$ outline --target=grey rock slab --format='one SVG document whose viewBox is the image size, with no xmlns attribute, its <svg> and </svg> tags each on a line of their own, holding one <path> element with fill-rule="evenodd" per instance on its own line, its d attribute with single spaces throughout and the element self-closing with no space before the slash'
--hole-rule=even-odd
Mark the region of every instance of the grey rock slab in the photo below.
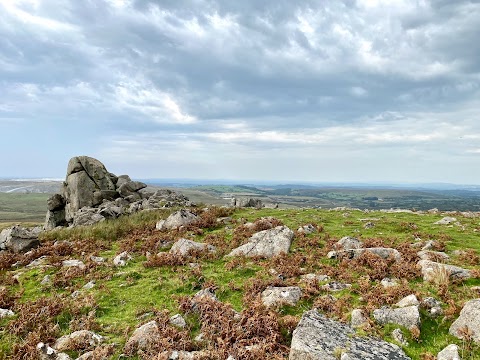
<svg viewBox="0 0 480 360">
<path fill-rule="evenodd" d="M 185 226 L 193 223 L 198 220 L 197 216 L 189 211 L 184 209 L 182 209 L 170 215 L 166 220 L 162 220 L 157 223 L 156 228 L 159 230 L 163 230 L 176 229 L 182 226 Z"/>
<path fill-rule="evenodd" d="M 354 237 L 347 236 L 342 238 L 335 244 L 335 248 L 339 250 L 341 250 L 358 249 L 363 248 L 363 242 L 358 239 Z"/>
<path fill-rule="evenodd" d="M 262 231 L 256 233 L 251 237 L 247 243 L 233 250 L 226 256 L 245 256 L 250 257 L 259 256 L 269 258 L 284 253 L 288 253 L 295 233 L 286 226 L 278 226 L 274 228 Z"/>
<path fill-rule="evenodd" d="M 424 281 L 432 282 L 436 280 L 434 279 L 440 275 L 441 275 L 441 272 L 445 272 L 449 277 L 451 279 L 459 280 L 463 280 L 467 279 L 471 277 L 471 272 L 468 270 L 457 266 L 444 264 L 427 260 L 421 260 L 417 263 L 420 266 Z"/>
<path fill-rule="evenodd" d="M 420 305 L 420 303 L 416 296 L 417 295 L 412 294 L 403 298 L 399 301 L 396 304 L 396 306 L 401 308 L 402 307 L 412 306 L 416 306 Z"/>
<path fill-rule="evenodd" d="M 373 316 L 376 321 L 381 325 L 389 324 L 389 323 L 398 325 L 403 326 L 409 329 L 415 326 L 420 328 L 420 314 L 417 306 L 413 305 L 414 306 L 410 306 L 399 308 L 392 308 L 387 306 L 377 309 L 373 311 Z"/>
<path fill-rule="evenodd" d="M 42 230 L 41 228 L 26 228 L 19 225 L 14 225 L 16 226 L 2 230 L 0 234 L 0 250 L 10 250 L 16 253 L 22 253 L 32 249 L 39 246 L 40 244 L 38 237 Z"/>
<path fill-rule="evenodd" d="M 454 344 L 450 344 L 437 354 L 437 360 L 461 360 L 461 359 L 458 352 L 458 346 Z"/>
<path fill-rule="evenodd" d="M 417 254 L 421 260 L 440 261 L 445 262 L 449 262 L 450 258 L 445 252 L 441 252 L 429 250 L 423 250 L 418 252 L 417 253 Z"/>
<path fill-rule="evenodd" d="M 183 256 L 187 256 L 190 252 L 195 251 L 199 251 L 203 252 L 204 251 L 215 252 L 216 248 L 213 246 L 208 244 L 197 242 L 190 240 L 182 238 L 174 243 L 169 251 L 171 253 L 175 253 Z"/>
<path fill-rule="evenodd" d="M 300 322 L 293 333 L 289 360 L 338 360 L 338 356 L 341 351 L 351 360 L 405 360 L 409 359 L 399 347 L 393 344 L 371 337 L 363 337 L 355 335 L 355 331 L 349 326 L 327 318 L 315 310 L 311 310 L 304 313 Z"/>
<path fill-rule="evenodd" d="M 170 324 L 180 328 L 184 328 L 188 325 L 187 324 L 185 320 L 181 315 L 182 314 L 176 314 L 176 315 L 171 316 L 169 320 Z"/>
<path fill-rule="evenodd" d="M 453 217 L 449 217 L 447 216 L 436 222 L 433 224 L 440 225 L 448 225 L 456 222 L 457 220 L 457 219 Z"/>
<path fill-rule="evenodd" d="M 52 347 L 58 351 L 63 351 L 74 350 L 80 346 L 83 348 L 87 348 L 96 347 L 104 341 L 103 337 L 91 331 L 85 330 L 80 330 L 72 333 L 68 335 L 63 336 L 57 340 Z"/>
<path fill-rule="evenodd" d="M 82 261 L 74 259 L 70 259 L 72 260 L 66 260 L 62 261 L 62 267 L 77 267 L 81 269 L 84 269 L 85 267 L 85 265 Z"/>
<path fill-rule="evenodd" d="M 354 328 L 358 328 L 363 326 L 367 324 L 368 320 L 364 313 L 361 309 L 354 309 L 351 314 L 351 318 L 350 325 Z"/>
<path fill-rule="evenodd" d="M 471 332 L 473 340 L 478 344 L 480 341 L 480 299 L 474 299 L 465 303 L 463 308 L 460 313 L 459 317 L 454 321 L 449 330 L 449 333 L 454 336 L 461 339 L 463 338 L 461 329 L 467 329 Z"/>
<path fill-rule="evenodd" d="M 330 280 L 330 276 L 326 275 L 310 273 L 308 274 L 301 275 L 301 279 L 305 281 L 310 281 L 315 280 L 319 282 L 327 281 Z"/>
<path fill-rule="evenodd" d="M 354 259 L 359 257 L 365 253 L 369 253 L 378 256 L 383 259 L 387 259 L 391 257 L 396 261 L 401 261 L 402 257 L 399 251 L 392 248 L 375 247 L 373 248 L 365 248 L 353 249 L 334 251 L 330 252 L 327 257 L 331 258 Z"/>
<path fill-rule="evenodd" d="M 302 292 L 300 288 L 295 286 L 290 287 L 268 287 L 262 292 L 261 297 L 263 305 L 269 308 L 279 307 L 286 305 L 295 306 L 302 296 Z"/>
<path fill-rule="evenodd" d="M 145 351 L 161 337 L 161 332 L 156 321 L 154 320 L 142 325 L 136 329 L 126 343 L 125 348 L 135 353 L 141 351 Z"/>
</svg>

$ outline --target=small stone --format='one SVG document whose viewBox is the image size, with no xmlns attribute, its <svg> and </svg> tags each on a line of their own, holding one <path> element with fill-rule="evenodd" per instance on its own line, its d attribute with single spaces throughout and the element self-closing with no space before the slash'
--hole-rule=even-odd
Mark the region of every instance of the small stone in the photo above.
<svg viewBox="0 0 480 360">
<path fill-rule="evenodd" d="M 116 256 L 113 261 L 113 265 L 121 267 L 126 266 L 128 261 L 132 260 L 132 257 L 125 251 Z"/>
<path fill-rule="evenodd" d="M 94 282 L 93 280 L 89 282 L 83 286 L 83 289 L 88 290 L 93 288 L 94 286 L 95 288 L 95 280 Z"/>
<path fill-rule="evenodd" d="M 385 288 L 394 287 L 394 286 L 398 286 L 399 284 L 397 279 L 387 278 L 385 278 L 381 280 L 380 284 Z"/>
<path fill-rule="evenodd" d="M 52 284 L 51 275 L 45 275 L 40 284 L 44 286 L 50 285 Z"/>
<path fill-rule="evenodd" d="M 271 307 L 277 307 L 285 305 L 295 306 L 300 299 L 302 294 L 300 287 L 269 287 L 263 291 L 261 296 L 263 304 L 268 308 Z"/>
<path fill-rule="evenodd" d="M 410 296 L 405 297 L 398 302 L 396 304 L 397 307 L 405 307 L 410 306 L 419 305 L 420 303 L 417 298 L 414 294 L 408 295 Z"/>
<path fill-rule="evenodd" d="M 4 309 L 0 308 L 0 318 L 10 317 L 15 315 L 14 312 L 8 309 Z"/>
<path fill-rule="evenodd" d="M 90 260 L 98 264 L 105 262 L 105 258 L 101 257 L 93 256 L 94 255 L 90 256 Z"/>
<path fill-rule="evenodd" d="M 362 327 L 367 324 L 368 324 L 368 320 L 361 309 L 353 309 L 351 315 L 351 325 L 353 328 L 357 328 Z"/>
<path fill-rule="evenodd" d="M 307 235 L 310 234 L 315 233 L 317 230 L 315 226 L 311 224 L 306 224 L 308 225 L 301 226 L 297 231 L 297 232 L 307 234 Z"/>
<path fill-rule="evenodd" d="M 417 306 L 409 306 L 401 308 L 392 308 L 385 306 L 383 308 L 377 309 L 373 311 L 373 317 L 380 325 L 384 325 L 389 323 L 398 325 L 403 326 L 409 329 L 415 326 L 420 327 L 420 314 Z"/>
<path fill-rule="evenodd" d="M 66 260 L 62 261 L 62 266 L 65 267 L 77 267 L 81 269 L 85 269 L 85 265 L 82 261 L 73 259 L 74 260 Z"/>
<path fill-rule="evenodd" d="M 351 237 L 347 236 L 342 238 L 335 244 L 335 248 L 338 249 L 344 250 L 355 249 L 359 249 L 363 247 L 363 242 L 358 239 L 354 237 Z"/>
<path fill-rule="evenodd" d="M 319 282 L 327 281 L 331 279 L 330 278 L 328 275 L 321 275 L 310 273 L 311 274 L 306 274 L 301 276 L 301 279 L 305 281 L 310 281 L 315 280 Z"/>
<path fill-rule="evenodd" d="M 392 331 L 392 335 L 393 339 L 399 343 L 403 346 L 408 346 L 408 342 L 407 342 L 403 333 L 399 328 L 396 329 Z"/>
<path fill-rule="evenodd" d="M 335 292 L 344 290 L 351 287 L 353 285 L 349 284 L 346 284 L 334 281 L 331 282 L 322 286 L 322 289 L 329 291 Z"/>
<path fill-rule="evenodd" d="M 440 220 L 434 223 L 436 225 L 448 225 L 457 221 L 457 219 L 453 217 L 445 217 Z"/>
<path fill-rule="evenodd" d="M 185 320 L 180 314 L 177 314 L 169 318 L 170 325 L 171 324 L 180 328 L 184 328 L 188 325 L 187 324 Z"/>
</svg>

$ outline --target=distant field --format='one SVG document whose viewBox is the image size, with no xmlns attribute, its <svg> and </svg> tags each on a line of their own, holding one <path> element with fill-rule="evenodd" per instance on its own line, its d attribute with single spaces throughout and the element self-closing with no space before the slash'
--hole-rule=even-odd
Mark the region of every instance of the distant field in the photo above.
<svg viewBox="0 0 480 360">
<path fill-rule="evenodd" d="M 27 194 L 15 193 L 0 193 L 0 224 L 5 223 L 28 222 L 41 223 L 45 220 L 46 210 L 47 212 L 46 202 L 50 194 L 36 193 Z"/>
</svg>

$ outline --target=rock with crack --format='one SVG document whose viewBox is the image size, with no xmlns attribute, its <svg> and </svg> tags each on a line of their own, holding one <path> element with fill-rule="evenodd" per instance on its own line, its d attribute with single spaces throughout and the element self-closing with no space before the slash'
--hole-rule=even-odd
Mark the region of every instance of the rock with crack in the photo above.
<svg viewBox="0 0 480 360">
<path fill-rule="evenodd" d="M 444 264 L 431 261 L 427 260 L 421 260 L 417 263 L 420 266 L 424 281 L 432 282 L 436 281 L 439 277 L 443 276 L 447 276 L 450 280 L 465 280 L 471 278 L 471 272 L 468 270 L 457 266 Z"/>
<path fill-rule="evenodd" d="M 58 351 L 62 351 L 75 350 L 79 348 L 85 349 L 89 348 L 93 348 L 99 345 L 104 341 L 103 337 L 91 331 L 85 330 L 80 330 L 72 333 L 68 335 L 63 336 L 57 340 L 52 347 Z"/>
<path fill-rule="evenodd" d="M 295 286 L 290 287 L 268 287 L 262 292 L 261 297 L 263 305 L 268 308 L 277 308 L 286 305 L 295 306 L 302 296 L 302 292 L 300 288 Z"/>
<path fill-rule="evenodd" d="M 178 254 L 182 256 L 187 256 L 193 252 L 204 252 L 208 251 L 213 253 L 216 252 L 216 248 L 213 246 L 208 244 L 197 242 L 190 240 L 182 238 L 175 242 L 172 246 L 169 252 L 174 254 Z"/>
<path fill-rule="evenodd" d="M 398 346 L 387 342 L 370 337 L 363 337 L 355 335 L 355 331 L 349 326 L 327 318 L 315 310 L 311 310 L 304 313 L 300 322 L 293 333 L 289 360 L 337 360 L 339 356 L 353 360 L 381 360 L 385 359 L 394 360 L 405 360 L 409 359 Z"/>
<path fill-rule="evenodd" d="M 162 220 L 156 223 L 156 228 L 159 230 L 164 230 L 177 229 L 183 226 L 189 225 L 197 221 L 198 217 L 194 214 L 188 210 L 182 209 L 170 215 L 166 220 Z"/>
<path fill-rule="evenodd" d="M 466 302 L 463 308 L 460 313 L 459 317 L 454 321 L 449 330 L 450 334 L 458 338 L 462 339 L 466 337 L 468 332 L 471 337 L 476 343 L 480 343 L 480 299 L 474 299 Z"/>
<path fill-rule="evenodd" d="M 16 253 L 23 253 L 34 248 L 39 246 L 40 242 L 38 238 L 42 230 L 42 229 L 38 227 L 34 228 L 26 228 L 19 225 L 16 225 L 12 227 L 2 230 L 0 234 L 0 250 L 8 250 L 12 251 Z"/>
<path fill-rule="evenodd" d="M 382 308 L 374 310 L 373 312 L 373 316 L 377 323 L 381 325 L 392 324 L 403 326 L 409 329 L 413 327 L 420 327 L 420 315 L 419 311 L 418 306 L 414 305 L 400 308 L 392 308 L 387 306 L 383 306 Z"/>
<path fill-rule="evenodd" d="M 247 243 L 231 251 L 227 256 L 242 256 L 253 257 L 258 256 L 268 258 L 284 253 L 288 253 L 295 233 L 286 226 L 278 226 L 274 228 L 262 231 L 256 233 L 251 237 Z"/>
<path fill-rule="evenodd" d="M 450 344 L 437 354 L 437 360 L 461 360 L 461 359 L 458 352 L 458 346 L 454 344 Z"/>
</svg>

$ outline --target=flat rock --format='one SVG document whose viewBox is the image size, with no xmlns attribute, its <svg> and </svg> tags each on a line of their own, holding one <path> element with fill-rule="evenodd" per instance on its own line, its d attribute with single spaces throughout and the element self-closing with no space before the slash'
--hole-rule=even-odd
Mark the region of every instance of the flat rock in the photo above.
<svg viewBox="0 0 480 360">
<path fill-rule="evenodd" d="M 383 278 L 380 283 L 383 287 L 384 288 L 388 288 L 400 285 L 397 279 L 389 278 Z"/>
<path fill-rule="evenodd" d="M 365 253 L 369 253 L 378 256 L 383 259 L 387 259 L 391 257 L 396 261 L 400 261 L 402 258 L 400 253 L 398 250 L 391 248 L 375 247 L 373 248 L 365 248 L 342 250 L 336 251 L 332 251 L 328 253 L 327 257 L 332 258 L 351 259 L 355 259 L 359 257 Z"/>
<path fill-rule="evenodd" d="M 261 296 L 263 305 L 264 305 L 268 308 L 273 307 L 278 307 L 286 305 L 295 306 L 302 296 L 302 292 L 300 288 L 295 286 L 290 287 L 269 287 L 263 291 Z"/>
<path fill-rule="evenodd" d="M 288 253 L 295 233 L 286 226 L 277 226 L 277 227 L 255 233 L 249 240 L 249 242 L 233 250 L 227 256 L 242 256 L 252 257 L 257 256 L 269 258 L 284 253 Z"/>
<path fill-rule="evenodd" d="M 389 323 L 398 325 L 403 326 L 409 329 L 415 326 L 420 328 L 420 314 L 417 306 L 413 305 L 400 308 L 392 308 L 387 306 L 377 309 L 373 311 L 373 316 L 376 321 L 381 325 L 389 324 Z"/>
<path fill-rule="evenodd" d="M 189 255 L 189 253 L 197 251 L 203 252 L 206 251 L 212 252 L 216 252 L 216 248 L 213 246 L 208 244 L 197 242 L 190 240 L 182 238 L 175 242 L 172 246 L 169 252 L 179 254 L 183 256 Z"/>
<path fill-rule="evenodd" d="M 62 267 L 77 267 L 81 269 L 84 269 L 85 267 L 85 265 L 82 261 L 74 259 L 70 259 L 72 260 L 66 260 L 62 261 Z"/>
<path fill-rule="evenodd" d="M 197 216 L 189 211 L 184 209 L 182 209 L 170 215 L 166 220 L 162 220 L 157 222 L 156 227 L 158 230 L 167 230 L 180 228 L 181 226 L 185 226 L 193 223 L 198 220 Z"/>
<path fill-rule="evenodd" d="M 445 252 L 441 252 L 428 250 L 423 250 L 418 252 L 417 253 L 417 254 L 421 260 L 427 260 L 439 262 L 439 261 L 444 262 L 448 262 L 450 258 Z"/>
<path fill-rule="evenodd" d="M 409 359 L 399 347 L 390 343 L 370 337 L 359 336 L 355 335 L 355 331 L 349 326 L 327 318 L 315 310 L 311 310 L 304 313 L 300 322 L 293 333 L 289 360 L 338 360 L 341 355 L 341 359 L 360 360 L 405 360 Z M 344 349 L 343 353 L 339 355 L 339 349 Z"/>
<path fill-rule="evenodd" d="M 449 217 L 447 216 L 436 222 L 433 224 L 440 225 L 448 225 L 456 222 L 457 220 L 457 219 L 453 217 Z"/>
<path fill-rule="evenodd" d="M 61 351 L 74 350 L 80 348 L 92 348 L 97 346 L 103 342 L 103 337 L 91 331 L 85 330 L 80 330 L 72 333 L 68 335 L 63 336 L 57 340 L 53 346 L 57 351 Z"/>
<path fill-rule="evenodd" d="M 449 330 L 450 334 L 458 338 L 462 339 L 463 337 L 461 330 L 467 328 L 471 332 L 473 340 L 478 344 L 480 341 L 480 299 L 474 299 L 466 302 L 458 317 L 451 326 Z"/>
<path fill-rule="evenodd" d="M 420 305 L 420 303 L 417 298 L 416 295 L 412 294 L 405 297 L 396 303 L 396 306 L 399 307 L 416 306 Z"/>
<path fill-rule="evenodd" d="M 458 346 L 454 344 L 450 344 L 441 351 L 439 352 L 437 356 L 437 360 L 461 360 L 461 359 L 458 353 Z"/>
<path fill-rule="evenodd" d="M 310 273 L 308 274 L 301 275 L 301 279 L 305 281 L 310 281 L 315 280 L 319 282 L 327 281 L 330 280 L 330 276 L 327 275 Z"/>
<path fill-rule="evenodd" d="M 428 281 L 430 282 L 434 281 L 436 277 L 438 277 L 440 272 L 446 272 L 451 280 L 463 280 L 467 279 L 471 277 L 471 272 L 468 270 L 457 266 L 444 264 L 431 261 L 427 260 L 421 260 L 417 263 L 420 266 L 424 281 Z"/>
</svg>

